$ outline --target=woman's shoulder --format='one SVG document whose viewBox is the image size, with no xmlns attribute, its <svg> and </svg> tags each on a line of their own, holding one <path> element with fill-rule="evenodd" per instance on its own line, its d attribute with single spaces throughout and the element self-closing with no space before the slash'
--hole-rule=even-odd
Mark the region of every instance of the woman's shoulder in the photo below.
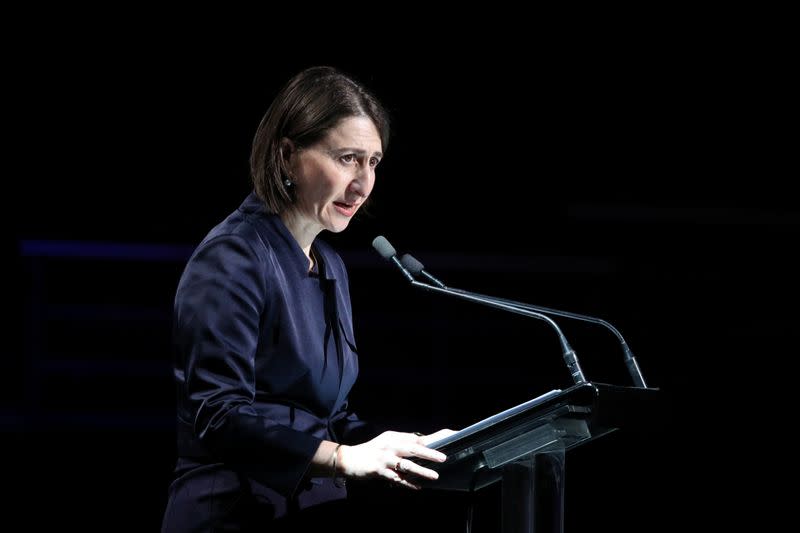
<svg viewBox="0 0 800 533">
<path fill-rule="evenodd" d="M 242 241 L 246 242 L 255 249 L 260 248 L 259 244 L 264 241 L 252 221 L 238 212 L 234 212 L 208 232 L 201 242 L 199 248 L 228 241 Z"/>
<path fill-rule="evenodd" d="M 254 193 L 250 193 L 240 205 L 207 233 L 201 244 L 207 243 L 221 238 L 234 240 L 241 239 L 249 242 L 253 245 L 259 244 L 267 248 L 278 232 L 273 229 L 277 215 L 268 212 L 263 204 Z"/>
<path fill-rule="evenodd" d="M 247 199 L 241 206 L 232 212 L 224 219 L 207 232 L 196 248 L 193 256 L 197 256 L 201 252 L 211 249 L 240 248 L 246 248 L 255 256 L 265 257 L 269 254 L 270 244 L 270 232 L 258 227 L 258 219 L 265 215 L 243 208 L 248 203 Z"/>
</svg>

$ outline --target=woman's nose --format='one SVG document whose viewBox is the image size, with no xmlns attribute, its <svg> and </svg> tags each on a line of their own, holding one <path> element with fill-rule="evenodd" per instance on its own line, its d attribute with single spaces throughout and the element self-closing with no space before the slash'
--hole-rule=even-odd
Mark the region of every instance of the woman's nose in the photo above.
<svg viewBox="0 0 800 533">
<path fill-rule="evenodd" d="M 355 179 L 352 180 L 349 187 L 351 191 L 363 197 L 368 196 L 371 190 L 373 182 L 373 178 L 371 169 L 366 169 L 359 172 Z"/>
</svg>

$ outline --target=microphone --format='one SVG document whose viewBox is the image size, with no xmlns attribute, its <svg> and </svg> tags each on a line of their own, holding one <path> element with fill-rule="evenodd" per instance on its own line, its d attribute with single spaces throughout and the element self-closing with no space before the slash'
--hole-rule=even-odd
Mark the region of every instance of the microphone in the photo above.
<svg viewBox="0 0 800 533">
<path fill-rule="evenodd" d="M 422 263 L 409 254 L 404 254 L 400 259 L 401 264 L 413 275 L 422 275 L 440 288 L 446 288 L 445 284 L 426 271 Z"/>
<path fill-rule="evenodd" d="M 400 270 L 409 282 L 415 282 L 415 279 L 412 275 L 400 262 L 397 257 L 397 253 L 395 249 L 384 236 L 377 236 L 372 242 L 373 247 L 383 258 L 392 263 Z"/>
<path fill-rule="evenodd" d="M 373 246 L 384 259 L 390 260 L 403 274 L 412 286 L 425 290 L 450 295 L 462 299 L 545 321 L 557 332 L 562 349 L 562 355 L 572 378 L 575 384 L 585 383 L 586 380 L 574 350 L 570 345 L 562 331 L 554 321 L 542 313 L 501 302 L 485 296 L 464 291 L 458 291 L 446 288 L 443 283 L 441 287 L 418 282 L 409 271 L 396 257 L 396 251 L 384 236 L 378 236 L 373 241 Z"/>
<path fill-rule="evenodd" d="M 607 328 L 616 336 L 620 343 L 624 353 L 626 367 L 635 385 L 641 388 L 647 388 L 644 378 L 633 353 L 619 331 L 611 324 L 600 318 L 534 305 L 496 297 L 485 297 L 497 302 L 509 305 L 516 308 L 588 322 L 598 324 Z M 426 272 L 422 263 L 409 254 L 404 254 L 400 260 L 403 266 L 414 275 L 423 275 L 440 287 L 444 287 L 443 283 Z M 459 293 L 474 294 L 460 289 L 450 289 Z"/>
</svg>

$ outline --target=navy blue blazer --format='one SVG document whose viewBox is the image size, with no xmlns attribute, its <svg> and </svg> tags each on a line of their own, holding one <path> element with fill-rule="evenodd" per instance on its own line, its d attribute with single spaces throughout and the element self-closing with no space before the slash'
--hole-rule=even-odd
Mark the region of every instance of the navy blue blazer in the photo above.
<svg viewBox="0 0 800 533">
<path fill-rule="evenodd" d="M 178 386 L 178 455 L 206 461 L 224 462 L 289 498 L 298 488 L 322 439 L 352 443 L 374 435 L 376 431 L 348 411 L 348 395 L 359 373 L 346 268 L 337 253 L 320 238 L 311 245 L 320 271 L 309 273 L 307 257 L 278 216 L 271 214 L 253 192 L 242 205 L 207 235 L 189 260 L 178 285 L 174 308 L 175 376 Z"/>
</svg>

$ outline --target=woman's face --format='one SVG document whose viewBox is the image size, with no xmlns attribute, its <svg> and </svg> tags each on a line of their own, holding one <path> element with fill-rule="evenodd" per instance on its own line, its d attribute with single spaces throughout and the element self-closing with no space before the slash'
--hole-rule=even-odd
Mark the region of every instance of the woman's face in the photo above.
<svg viewBox="0 0 800 533">
<path fill-rule="evenodd" d="M 332 232 L 341 232 L 347 227 L 351 219 L 371 192 L 375 181 L 375 169 L 382 156 L 382 144 L 378 131 L 370 118 L 358 116 L 344 119 L 318 143 L 292 152 L 290 164 L 296 189 L 296 214 L 303 218 L 303 223 L 319 230 L 326 229 Z"/>
</svg>

